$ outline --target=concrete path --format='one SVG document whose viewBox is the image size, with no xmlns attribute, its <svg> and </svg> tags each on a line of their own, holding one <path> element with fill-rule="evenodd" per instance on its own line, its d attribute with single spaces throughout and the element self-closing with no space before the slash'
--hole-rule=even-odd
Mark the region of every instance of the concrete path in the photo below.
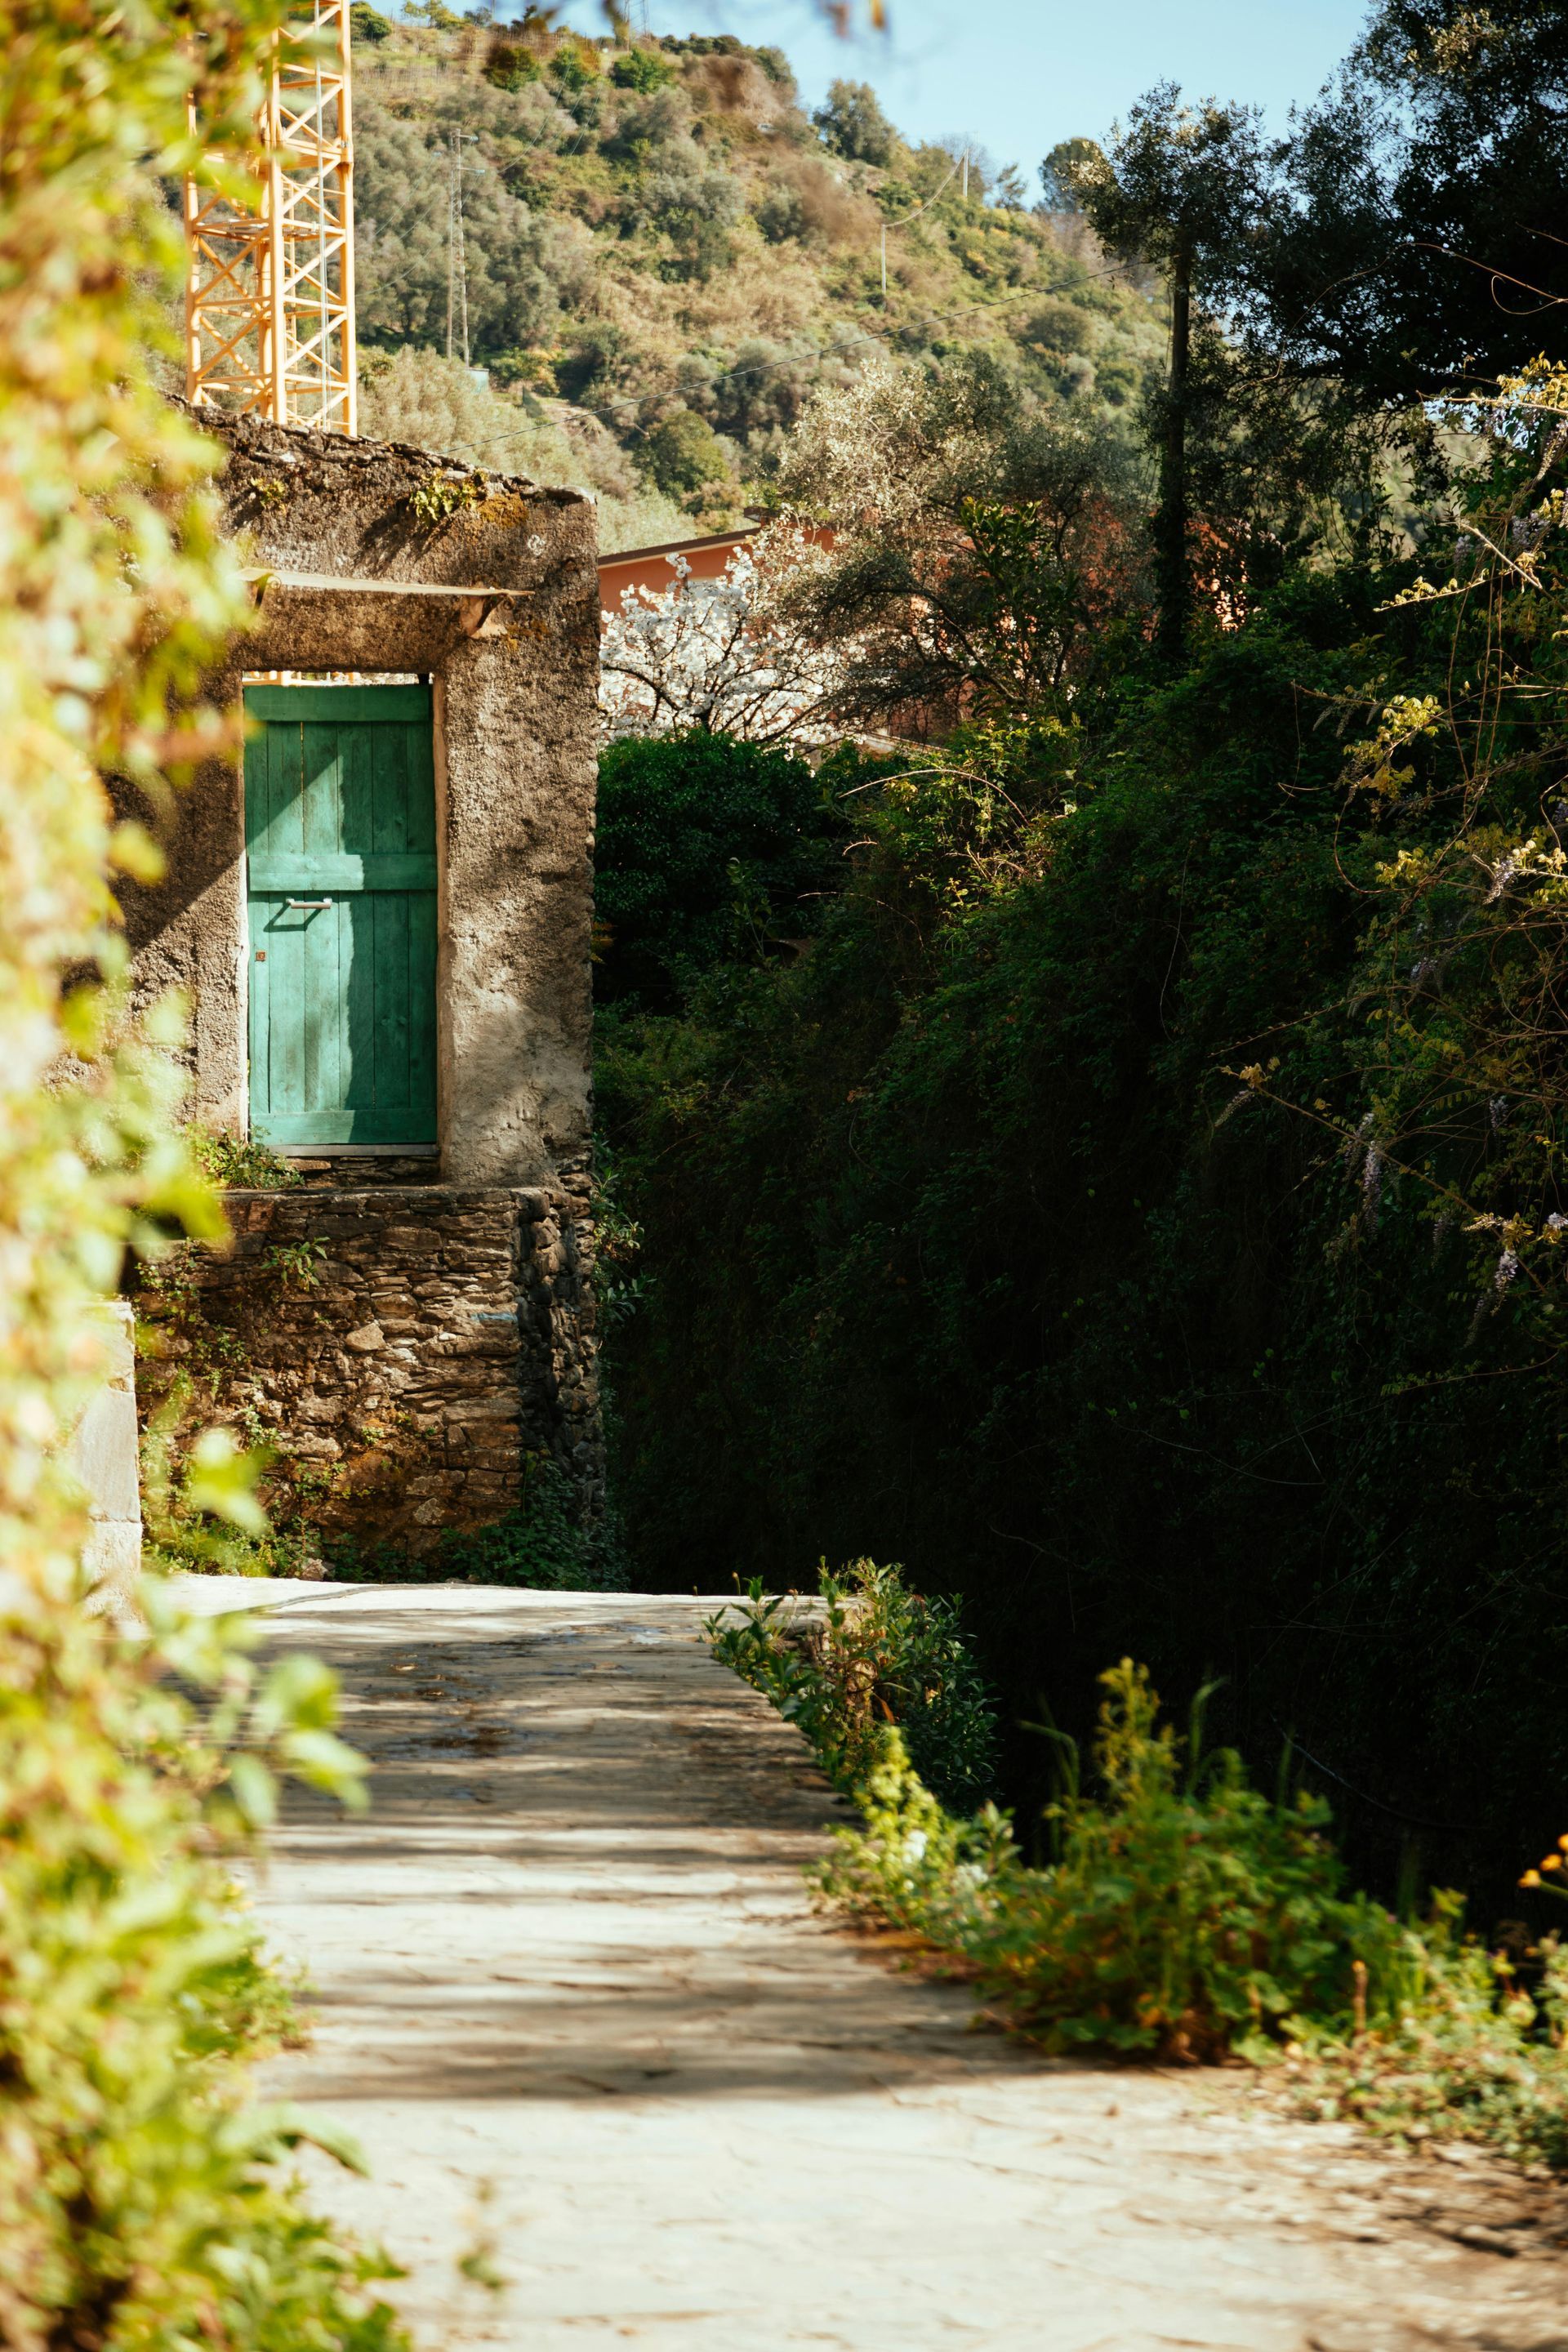
<svg viewBox="0 0 1568 2352">
<path fill-rule="evenodd" d="M 316 2193 L 410 2267 L 399 2297 L 426 2352 L 561 2352 L 632 2338 L 675 2352 L 934 2352 L 969 2346 L 989 2352 L 1405 2352 L 1463 2345 L 1500 2352 L 1568 2352 L 1568 2296 L 1548 2212 L 1527 2185 L 1487 2162 L 1405 2164 L 1359 2149 L 1342 2129 L 1285 2121 L 1250 2097 L 1247 2077 L 1052 2064 L 971 2025 L 969 1996 L 899 1972 L 887 1954 L 811 1911 L 800 1877 L 835 1810 L 795 1733 L 705 1654 L 696 1601 L 428 1589 L 314 1588 L 233 1598 L 270 1602 L 273 1638 L 325 1654 L 343 1674 L 347 1734 L 374 1759 L 374 1811 L 353 1823 L 309 1796 L 292 1801 L 259 1901 L 275 1942 L 309 1966 L 319 1995 L 313 2046 L 268 2068 L 268 2091 L 317 2105 L 357 2133 L 374 2171 L 367 2183 L 311 2158 Z"/>
</svg>

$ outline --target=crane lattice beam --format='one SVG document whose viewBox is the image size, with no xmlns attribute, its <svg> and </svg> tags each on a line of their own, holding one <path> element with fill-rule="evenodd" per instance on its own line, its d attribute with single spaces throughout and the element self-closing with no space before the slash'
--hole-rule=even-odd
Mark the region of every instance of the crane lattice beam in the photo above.
<svg viewBox="0 0 1568 2352">
<path fill-rule="evenodd" d="M 251 161 L 262 192 L 259 211 L 248 211 L 211 187 L 187 180 L 187 395 L 195 405 L 262 414 L 277 422 L 354 435 L 357 425 L 349 0 L 309 0 L 318 53 L 300 58 L 279 49 L 257 125 L 258 145 Z"/>
</svg>

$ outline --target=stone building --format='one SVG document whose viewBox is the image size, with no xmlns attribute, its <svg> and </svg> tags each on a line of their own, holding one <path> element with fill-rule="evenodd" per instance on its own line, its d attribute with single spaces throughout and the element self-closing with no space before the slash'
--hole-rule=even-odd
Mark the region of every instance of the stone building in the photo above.
<svg viewBox="0 0 1568 2352">
<path fill-rule="evenodd" d="M 204 769 L 164 823 L 165 877 L 125 895 L 139 987 L 181 987 L 191 1007 L 191 1112 L 209 1130 L 268 1145 L 298 1181 L 230 1193 L 236 1247 L 226 1256 L 190 1253 L 143 1302 L 165 1338 L 142 1382 L 153 1407 L 179 1371 L 199 1376 L 206 1406 L 274 1444 L 310 1519 L 425 1549 L 444 1528 L 489 1525 L 515 1506 L 532 1459 L 558 1462 L 588 1523 L 604 1503 L 590 1279 L 590 930 L 598 614 L 594 507 L 582 495 L 474 471 L 409 448 L 204 415 L 227 444 L 226 514 L 254 581 L 255 617 L 214 698 L 246 710 L 244 748 Z"/>
</svg>

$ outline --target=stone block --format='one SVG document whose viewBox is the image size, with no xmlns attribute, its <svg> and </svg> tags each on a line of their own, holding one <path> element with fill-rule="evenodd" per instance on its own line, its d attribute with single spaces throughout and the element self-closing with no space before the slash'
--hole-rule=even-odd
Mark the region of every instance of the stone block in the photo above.
<svg viewBox="0 0 1568 2352">
<path fill-rule="evenodd" d="M 100 1320 L 103 1354 L 102 1384 L 79 1421 L 68 1446 L 68 1464 L 89 1497 L 89 1532 L 83 1551 L 83 1568 L 108 1606 L 132 1606 L 142 1552 L 133 1311 L 128 1300 L 106 1301 Z"/>
</svg>

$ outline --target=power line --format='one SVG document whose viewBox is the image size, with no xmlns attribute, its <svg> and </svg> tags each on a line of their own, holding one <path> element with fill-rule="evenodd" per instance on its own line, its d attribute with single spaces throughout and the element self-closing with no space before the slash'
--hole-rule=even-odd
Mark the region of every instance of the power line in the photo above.
<svg viewBox="0 0 1568 2352">
<path fill-rule="evenodd" d="M 881 292 L 885 299 L 888 290 L 887 269 L 887 238 L 889 226 L 900 228 L 920 217 L 940 196 L 958 173 L 961 162 L 963 169 L 963 201 L 967 200 L 968 152 L 967 146 L 960 158 L 955 158 L 947 175 L 923 202 L 900 219 L 890 223 L 884 217 L 880 231 L 880 267 Z"/>
</svg>

